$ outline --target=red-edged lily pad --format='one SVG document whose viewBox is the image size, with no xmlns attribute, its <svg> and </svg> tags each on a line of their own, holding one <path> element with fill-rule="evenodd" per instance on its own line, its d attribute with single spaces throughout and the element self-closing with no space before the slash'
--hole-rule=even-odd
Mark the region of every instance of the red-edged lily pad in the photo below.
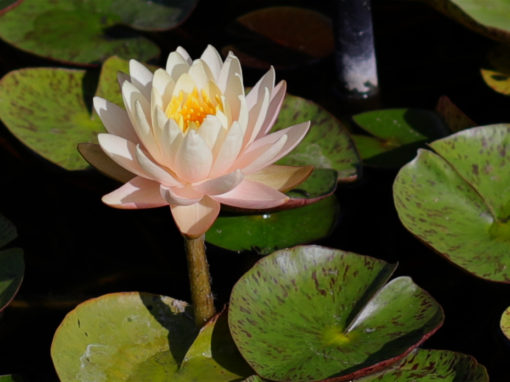
<svg viewBox="0 0 510 382">
<path fill-rule="evenodd" d="M 398 363 L 378 373 L 362 378 L 354 380 L 358 382 L 412 382 L 416 381 L 425 382 L 489 382 L 489 377 L 484 366 L 480 364 L 471 356 L 455 352 L 443 350 L 434 350 L 416 349 L 404 359 Z"/>
<path fill-rule="evenodd" d="M 441 117 L 435 112 L 423 109 L 402 108 L 398 109 L 387 109 L 364 112 L 353 116 L 354 123 L 371 135 L 356 134 L 352 136 L 363 160 L 366 165 L 382 167 L 399 167 L 411 159 L 415 154 L 418 147 L 422 146 L 428 141 L 446 135 L 448 130 Z"/>
<path fill-rule="evenodd" d="M 59 377 L 62 382 L 82 380 L 91 381 L 180 381 L 184 382 L 209 380 L 221 382 L 240 380 L 250 374 L 250 370 L 237 351 L 228 332 L 226 318 L 222 316 L 215 316 L 199 331 L 195 328 L 192 312 L 186 303 L 167 297 L 143 293 L 133 292 L 108 294 L 82 303 L 67 315 L 55 333 L 51 349 L 52 358 Z"/>
<path fill-rule="evenodd" d="M 394 182 L 394 193 L 395 205 L 401 221 L 407 229 L 420 239 L 457 265 L 477 276 L 488 280 L 509 283 L 510 279 L 510 219 L 510 162 L 507 157 L 510 150 L 510 125 L 502 124 L 472 128 L 433 142 L 429 145 L 434 152 L 427 150 L 420 150 L 416 158 L 401 169 Z"/>
<path fill-rule="evenodd" d="M 449 17 L 474 31 L 496 40 L 508 43 L 510 40 L 510 25 L 508 21 L 510 18 L 510 5 L 508 1 L 504 0 L 420 0 L 428 4 Z"/>
<path fill-rule="evenodd" d="M 303 246 L 276 252 L 262 259 L 237 282 L 232 291 L 229 310 L 229 324 L 233 339 L 245 359 L 262 378 L 278 381 L 314 381 L 329 378 L 333 381 L 348 380 L 375 372 L 401 359 L 438 329 L 444 319 L 442 309 L 436 301 L 406 277 L 399 277 L 385 284 L 396 267 L 381 260 L 338 250 L 315 246 Z"/>
<path fill-rule="evenodd" d="M 23 251 L 19 248 L 10 248 L 0 250 L 0 312 L 10 303 L 17 293 L 21 285 L 24 274 L 24 268 Z M 17 237 L 17 233 L 13 224 L 7 219 L 4 216 L 0 215 L 0 248 L 8 244 Z"/>
<path fill-rule="evenodd" d="M 236 43 L 223 48 L 224 52 L 233 51 L 245 65 L 257 68 L 267 68 L 272 64 L 279 68 L 287 68 L 315 62 L 332 54 L 334 49 L 334 41 L 332 23 L 330 18 L 314 10 L 288 6 L 279 6 L 256 10 L 241 16 L 230 26 L 231 32 L 236 38 Z"/>
<path fill-rule="evenodd" d="M 43 0 L 26 0 L 0 17 L 0 38 L 22 50 L 44 57 L 59 61 L 85 65 L 98 64 L 110 56 L 117 55 L 126 58 L 136 58 L 143 62 L 160 54 L 157 45 L 133 30 L 167 30 L 175 27 L 184 21 L 194 8 L 197 0 L 165 0 L 156 2 L 135 0 L 106 0 L 80 1 L 54 0 L 50 2 Z M 114 32 L 113 28 L 123 25 L 134 29 L 122 28 Z"/>
</svg>

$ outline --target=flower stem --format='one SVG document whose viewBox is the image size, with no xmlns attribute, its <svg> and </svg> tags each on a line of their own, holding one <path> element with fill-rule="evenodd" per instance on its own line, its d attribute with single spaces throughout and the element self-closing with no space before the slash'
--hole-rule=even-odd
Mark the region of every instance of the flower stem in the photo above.
<svg viewBox="0 0 510 382">
<path fill-rule="evenodd" d="M 191 293 L 192 304 L 194 309 L 195 321 L 196 325 L 200 327 L 216 313 L 211 287 L 209 269 L 206 256 L 205 249 L 204 235 L 197 238 L 189 238 L 185 237 L 185 247 L 187 259 Z"/>
</svg>

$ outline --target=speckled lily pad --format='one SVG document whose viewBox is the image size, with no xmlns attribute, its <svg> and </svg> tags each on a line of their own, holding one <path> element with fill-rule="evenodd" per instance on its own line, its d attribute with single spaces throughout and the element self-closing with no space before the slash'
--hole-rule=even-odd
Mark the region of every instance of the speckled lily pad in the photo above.
<svg viewBox="0 0 510 382">
<path fill-rule="evenodd" d="M 239 355 L 230 337 L 225 316 L 215 316 L 198 332 L 195 326 L 190 308 L 186 303 L 167 297 L 143 293 L 132 292 L 105 295 L 82 303 L 67 315 L 55 333 L 51 349 L 52 359 L 61 382 L 68 382 L 80 380 L 122 382 L 148 381 L 159 382 L 168 381 L 197 382 L 209 379 L 220 382 L 234 381 L 250 375 L 250 369 Z"/>
<path fill-rule="evenodd" d="M 386 284 L 395 267 L 381 260 L 338 250 L 315 246 L 303 246 L 276 252 L 262 259 L 237 282 L 232 291 L 229 310 L 229 324 L 233 339 L 245 359 L 262 378 L 279 381 L 313 381 L 329 378 L 333 381 L 343 381 L 366 375 L 388 366 L 406 355 L 434 332 L 443 323 L 442 309 L 435 300 L 406 277 L 399 277 Z"/>
<path fill-rule="evenodd" d="M 303 98 L 291 95 L 287 95 L 284 102 L 279 117 L 272 131 L 279 130 L 303 121 L 311 120 L 311 128 L 307 135 L 299 145 L 289 154 L 277 163 L 281 164 L 298 166 L 311 165 L 317 168 L 330 168 L 338 171 L 338 181 L 354 181 L 358 176 L 361 164 L 355 147 L 345 126 L 341 122 L 319 105 Z"/>
<path fill-rule="evenodd" d="M 510 42 L 510 25 L 508 21 L 510 18 L 510 3 L 506 0 L 419 0 L 429 5 L 458 22 L 476 32 L 496 40 L 506 42 Z"/>
<path fill-rule="evenodd" d="M 416 158 L 401 169 L 394 182 L 394 200 L 400 219 L 406 228 L 424 242 L 446 257 L 450 261 L 479 277 L 489 280 L 508 283 L 510 279 L 510 179 L 510 159 L 510 125 L 503 124 L 472 128 L 433 142 L 429 145 L 435 152 L 420 149 Z"/>
<path fill-rule="evenodd" d="M 357 382 L 412 382 L 416 381 L 425 382 L 489 382 L 489 377 L 484 366 L 480 364 L 471 356 L 455 352 L 443 350 L 434 350 L 416 349 L 404 359 L 398 363 L 378 373 L 362 378 L 354 380 Z"/>
<path fill-rule="evenodd" d="M 411 159 L 415 154 L 417 148 L 422 146 L 428 141 L 448 134 L 448 129 L 438 114 L 432 111 L 422 109 L 403 108 L 399 109 L 387 109 L 364 112 L 353 116 L 354 122 L 362 129 L 371 135 L 365 135 L 357 134 L 352 136 L 363 160 L 366 165 L 381 167 L 399 167 Z"/>
<path fill-rule="evenodd" d="M 137 58 L 143 62 L 160 54 L 157 45 L 133 30 L 125 27 L 115 32 L 111 28 L 121 25 L 141 30 L 164 30 L 174 28 L 187 18 L 196 4 L 196 0 L 167 0 L 151 2 L 136 0 L 93 0 L 89 1 L 67 0 L 54 0 L 50 2 L 43 0 L 26 0 L 0 17 L 0 38 L 22 50 L 44 57 L 69 63 L 90 65 L 98 64 L 111 55 L 118 55 L 125 58 Z"/>
<path fill-rule="evenodd" d="M 99 85 L 83 70 L 43 68 L 22 69 L 10 72 L 0 80 L 0 116 L 3 122 L 14 135 L 27 146 L 48 160 L 68 170 L 79 170 L 89 167 L 77 151 L 77 144 L 86 142 L 95 143 L 99 132 L 104 132 L 104 128 L 98 116 L 93 113 L 91 102 L 96 86 L 98 86 L 97 93 L 109 99 L 116 99 L 121 96 L 116 77 L 120 69 L 127 71 L 127 62 L 116 57 L 112 57 L 105 62 L 102 68 Z"/>
</svg>

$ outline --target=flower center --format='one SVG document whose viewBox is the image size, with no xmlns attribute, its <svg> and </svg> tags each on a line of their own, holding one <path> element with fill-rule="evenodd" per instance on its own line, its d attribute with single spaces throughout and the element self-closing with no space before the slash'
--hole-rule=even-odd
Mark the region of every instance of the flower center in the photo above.
<svg viewBox="0 0 510 382">
<path fill-rule="evenodd" d="M 207 115 L 215 115 L 218 110 L 222 110 L 222 103 L 217 95 L 214 100 L 211 100 L 207 92 L 203 89 L 199 92 L 196 86 L 191 93 L 186 93 L 181 90 L 178 95 L 172 97 L 166 108 L 165 113 L 167 117 L 175 120 L 178 124 L 183 132 L 186 132 L 189 127 L 198 128 L 202 123 L 204 119 Z"/>
</svg>

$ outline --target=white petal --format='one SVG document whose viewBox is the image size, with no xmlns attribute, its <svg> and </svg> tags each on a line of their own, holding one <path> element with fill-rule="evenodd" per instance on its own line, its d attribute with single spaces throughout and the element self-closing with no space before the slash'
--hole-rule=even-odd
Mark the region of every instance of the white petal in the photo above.
<svg viewBox="0 0 510 382">
<path fill-rule="evenodd" d="M 207 196 L 205 196 L 200 202 L 187 206 L 171 206 L 171 211 L 177 226 L 183 234 L 189 237 L 199 237 L 205 233 L 215 221 L 220 211 L 220 203 Z"/>
<path fill-rule="evenodd" d="M 184 139 L 178 150 L 175 160 L 175 171 L 179 177 L 190 182 L 197 182 L 206 178 L 209 174 L 213 159 L 211 150 L 207 144 L 194 129 L 190 129 L 184 138 Z"/>
<path fill-rule="evenodd" d="M 212 151 L 215 146 L 222 126 L 220 120 L 215 116 L 211 115 L 207 115 L 198 130 L 198 133 L 207 144 Z"/>
<path fill-rule="evenodd" d="M 139 209 L 160 207 L 169 204 L 160 196 L 160 185 L 156 182 L 140 177 L 136 177 L 114 191 L 102 197 L 102 201 L 107 205 L 118 208 L 131 209 Z"/>
<path fill-rule="evenodd" d="M 119 136 L 108 134 L 98 134 L 98 138 L 99 144 L 104 152 L 119 165 L 124 168 L 137 175 L 149 178 L 149 176 L 143 168 L 141 167 L 136 158 L 136 146 L 131 142 Z"/>
<path fill-rule="evenodd" d="M 156 89 L 162 100 L 162 108 L 165 109 L 167 105 L 170 101 L 173 89 L 175 82 L 166 71 L 162 69 L 158 69 L 154 74 L 153 83 L 153 91 Z"/>
<path fill-rule="evenodd" d="M 139 143 L 139 140 L 130 121 L 126 111 L 120 107 L 100 97 L 94 97 L 93 100 L 94 107 L 105 127 L 107 131 L 111 134 L 120 136 L 134 143 Z"/>
<path fill-rule="evenodd" d="M 203 193 L 198 192 L 188 187 L 179 189 L 180 188 L 166 187 L 162 186 L 160 191 L 163 198 L 171 205 L 189 205 L 194 204 L 200 201 L 203 197 Z"/>
<path fill-rule="evenodd" d="M 217 154 L 215 157 L 210 176 L 215 177 L 220 175 L 230 168 L 242 149 L 243 143 L 243 132 L 238 122 L 237 121 L 233 123 L 221 145 Z"/>
<path fill-rule="evenodd" d="M 196 85 L 193 79 L 189 74 L 185 73 L 186 74 L 181 75 L 177 81 L 174 87 L 172 94 L 172 96 L 178 96 L 181 91 L 185 93 L 191 93 L 196 86 Z"/>
<path fill-rule="evenodd" d="M 272 188 L 257 182 L 249 181 L 245 179 L 236 187 L 231 191 L 221 195 L 215 195 L 213 198 L 223 204 L 224 204 L 236 207 L 254 209 L 266 209 L 278 206 L 286 202 L 289 198 L 284 194 Z"/>
<path fill-rule="evenodd" d="M 254 105 L 258 103 L 263 96 L 264 90 L 266 87 L 271 93 L 274 87 L 275 77 L 275 72 L 273 67 L 271 66 L 269 70 L 259 80 L 253 88 L 249 92 L 246 97 L 247 105 L 250 110 Z"/>
<path fill-rule="evenodd" d="M 209 180 L 202 183 L 193 185 L 193 188 L 207 195 L 214 195 L 223 194 L 230 191 L 234 188 L 244 179 L 244 175 L 241 170 L 237 170 L 233 172 L 214 179 Z"/>
<path fill-rule="evenodd" d="M 159 146 L 156 142 L 154 134 L 151 126 L 147 120 L 146 115 L 144 111 L 140 101 L 136 99 L 135 103 L 134 116 L 136 123 L 134 124 L 135 130 L 137 134 L 145 148 L 154 156 L 156 160 L 163 160 L 159 147 Z"/>
<path fill-rule="evenodd" d="M 183 74 L 187 72 L 189 68 L 189 64 L 180 54 L 176 52 L 172 52 L 169 56 L 166 65 L 166 70 L 173 80 L 176 81 Z"/>
<path fill-rule="evenodd" d="M 128 81 L 124 81 L 122 85 L 122 95 L 125 107 L 132 124 L 136 132 L 136 128 L 135 124 L 137 123 L 134 115 L 135 111 L 135 105 L 138 100 L 147 119 L 150 115 L 150 106 L 148 101 L 136 87 Z M 142 138 L 139 136 L 140 140 Z"/>
<path fill-rule="evenodd" d="M 190 56 L 186 50 L 183 47 L 179 46 L 176 48 L 176 52 L 180 54 L 183 59 L 189 64 L 191 65 L 192 61 L 191 57 Z"/>
<path fill-rule="evenodd" d="M 183 186 L 176 178 L 163 168 L 151 160 L 142 150 L 138 144 L 136 147 L 136 157 L 140 165 L 143 169 L 150 177 L 152 179 L 164 185 L 169 186 Z"/>
<path fill-rule="evenodd" d="M 244 96 L 244 87 L 241 66 L 237 57 L 230 52 L 221 70 L 218 82 L 218 86 L 226 98 L 226 101 L 230 107 L 232 120 L 237 120 L 239 115 L 240 105 L 239 96 Z"/>
<path fill-rule="evenodd" d="M 122 72 L 118 72 L 117 75 L 117 80 L 119 84 L 120 88 L 122 88 L 123 83 L 126 81 L 131 81 L 131 77 L 127 74 Z"/>
<path fill-rule="evenodd" d="M 213 76 L 208 67 L 200 60 L 195 60 L 189 69 L 188 73 L 193 79 L 198 89 L 206 89 L 210 81 L 213 80 Z"/>
<path fill-rule="evenodd" d="M 223 64 L 222 58 L 216 49 L 212 45 L 208 45 L 201 57 L 201 58 L 208 66 L 212 73 L 214 77 L 215 81 L 218 81 L 221 68 Z"/>
<path fill-rule="evenodd" d="M 129 62 L 129 69 L 131 81 L 142 93 L 146 98 L 146 99 L 150 99 L 150 91 L 151 91 L 153 75 L 152 72 L 143 65 L 137 61 L 132 58 Z"/>
</svg>

